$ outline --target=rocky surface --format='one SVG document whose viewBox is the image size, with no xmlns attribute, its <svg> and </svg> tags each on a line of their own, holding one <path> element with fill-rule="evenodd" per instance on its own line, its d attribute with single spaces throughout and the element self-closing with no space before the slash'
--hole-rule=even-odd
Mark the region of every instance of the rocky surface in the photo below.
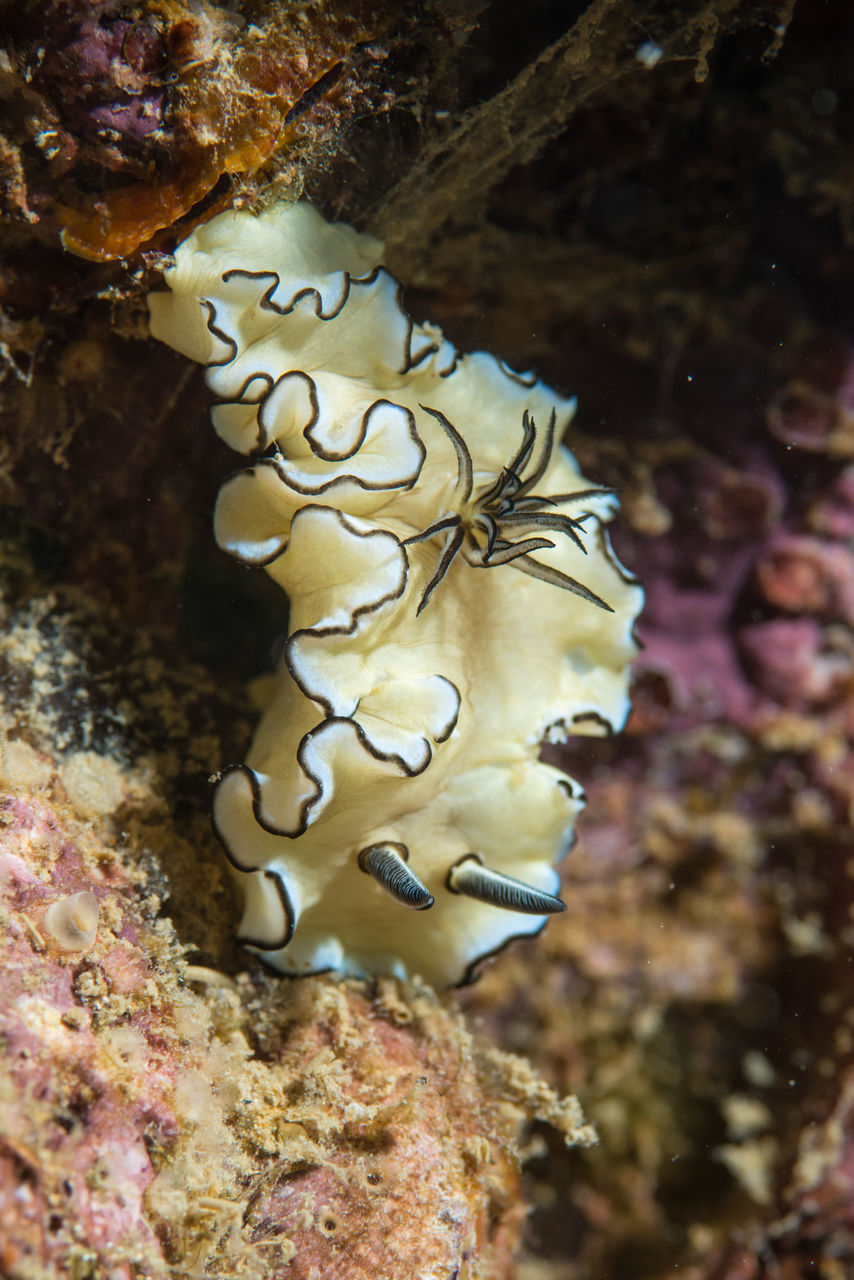
<svg viewBox="0 0 854 1280">
<path fill-rule="evenodd" d="M 162 906 L 166 885 L 160 869 L 179 840 L 142 769 L 122 769 L 112 757 L 87 749 L 58 757 L 36 749 L 10 727 L 2 751 L 3 800 L 0 833 L 2 969 L 0 1100 L 0 1263 L 8 1276 L 294 1276 L 509 1276 L 525 1210 L 519 1187 L 519 1142 L 528 1123 L 538 1116 L 575 1144 L 593 1141 L 574 1099 L 560 1100 L 525 1061 L 474 1040 L 451 1005 L 424 988 L 402 988 L 390 979 L 371 987 L 322 978 L 289 985 L 246 970 L 231 976 L 191 962 Z M 85 894 L 83 928 L 72 932 L 62 916 L 79 904 Z M 49 651 L 27 654 L 36 667 Z"/>
</svg>

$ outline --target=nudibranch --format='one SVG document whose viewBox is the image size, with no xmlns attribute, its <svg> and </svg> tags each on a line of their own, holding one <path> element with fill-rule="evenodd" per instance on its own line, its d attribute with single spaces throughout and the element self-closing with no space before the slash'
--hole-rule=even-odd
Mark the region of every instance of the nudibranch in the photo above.
<svg viewBox="0 0 854 1280">
<path fill-rule="evenodd" d="M 606 527 L 618 507 L 613 491 L 587 483 L 562 441 L 576 403 L 482 352 L 461 356 L 434 325 L 414 323 L 402 305 L 400 285 L 381 264 L 382 243 L 343 224 L 327 224 L 309 203 L 218 215 L 180 244 L 164 276 L 170 290 L 149 296 L 152 334 L 207 368 L 207 382 L 221 402 L 211 414 L 219 436 L 253 463 L 224 482 L 216 504 L 215 533 L 219 545 L 245 564 L 263 566 L 290 598 L 289 632 L 281 665 L 246 762 L 219 774 L 212 803 L 215 829 L 244 894 L 239 939 L 283 973 L 418 974 L 438 987 L 469 980 L 480 961 L 516 937 L 536 933 L 562 904 L 555 865 L 569 848 L 584 792 L 568 776 L 539 759 L 541 742 L 617 730 L 628 711 L 628 671 L 642 590 L 612 553 Z"/>
</svg>

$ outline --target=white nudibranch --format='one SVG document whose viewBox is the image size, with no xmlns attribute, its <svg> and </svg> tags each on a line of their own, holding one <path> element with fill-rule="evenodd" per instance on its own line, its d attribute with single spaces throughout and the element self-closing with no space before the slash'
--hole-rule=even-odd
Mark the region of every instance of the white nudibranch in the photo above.
<svg viewBox="0 0 854 1280">
<path fill-rule="evenodd" d="M 459 356 L 435 326 L 414 323 L 403 308 L 399 283 L 380 265 L 383 245 L 345 225 L 330 225 L 303 203 L 262 213 L 225 213 L 205 224 L 180 245 L 165 275 L 169 290 L 149 297 L 152 334 L 208 368 L 208 383 L 222 402 L 211 414 L 221 439 L 255 461 L 223 484 L 214 514 L 217 543 L 246 564 L 262 566 L 290 597 L 290 630 L 280 671 L 245 764 L 224 770 L 214 792 L 213 825 L 244 893 L 240 940 L 281 971 L 418 974 L 439 987 L 471 979 L 479 962 L 515 937 L 537 933 L 551 913 L 564 909 L 554 864 L 567 852 L 584 795 L 575 782 L 538 758 L 541 741 L 616 730 L 626 719 L 633 627 L 643 593 L 611 552 L 606 527 L 618 508 L 613 491 L 587 483 L 561 441 L 576 406 L 532 376 L 515 374 L 487 353 Z"/>
</svg>

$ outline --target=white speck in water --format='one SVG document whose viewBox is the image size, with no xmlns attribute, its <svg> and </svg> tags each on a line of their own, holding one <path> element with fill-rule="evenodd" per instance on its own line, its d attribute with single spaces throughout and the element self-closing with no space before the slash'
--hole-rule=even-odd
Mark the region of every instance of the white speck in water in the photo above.
<svg viewBox="0 0 854 1280">
<path fill-rule="evenodd" d="M 644 42 L 636 49 L 635 54 L 636 59 L 647 69 L 651 69 L 660 61 L 664 53 L 663 49 L 655 41 L 649 40 Z"/>
</svg>

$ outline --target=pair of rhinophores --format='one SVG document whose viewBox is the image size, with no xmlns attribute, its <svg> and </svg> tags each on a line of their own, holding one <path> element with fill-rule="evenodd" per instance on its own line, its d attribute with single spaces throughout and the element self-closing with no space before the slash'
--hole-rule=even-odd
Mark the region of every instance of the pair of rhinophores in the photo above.
<svg viewBox="0 0 854 1280">
<path fill-rule="evenodd" d="M 562 904 L 555 864 L 568 850 L 584 795 L 575 782 L 538 758 L 540 742 L 617 729 L 625 720 L 632 629 L 643 595 L 610 550 L 606 527 L 618 507 L 613 492 L 586 482 L 561 441 L 576 405 L 529 375 L 519 376 L 485 352 L 459 356 L 435 326 L 415 324 L 402 306 L 400 286 L 381 265 L 382 244 L 342 224 L 328 225 L 310 205 L 302 203 L 261 214 L 224 213 L 181 243 L 165 276 L 169 291 L 150 296 L 152 334 L 208 368 L 208 383 L 222 402 L 211 413 L 219 436 L 255 461 L 223 483 L 214 515 L 217 543 L 246 564 L 262 566 L 290 597 L 290 636 L 247 761 L 221 773 L 214 794 L 214 826 L 245 895 L 239 938 L 281 971 L 418 974 L 439 987 L 470 979 L 478 962 L 514 937 L 535 933 Z"/>
</svg>

